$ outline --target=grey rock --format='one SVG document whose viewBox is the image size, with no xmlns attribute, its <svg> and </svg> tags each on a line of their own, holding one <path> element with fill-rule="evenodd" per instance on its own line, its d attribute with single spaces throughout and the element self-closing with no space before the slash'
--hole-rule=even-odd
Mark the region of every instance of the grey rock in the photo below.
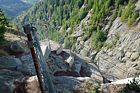
<svg viewBox="0 0 140 93">
<path fill-rule="evenodd" d="M 77 85 L 80 85 L 80 81 L 76 78 L 74 77 L 60 76 L 59 77 L 55 77 L 53 83 L 54 81 L 55 88 L 56 86 L 57 91 L 61 92 L 66 91 L 69 93 L 72 93 Z"/>
<path fill-rule="evenodd" d="M 128 52 L 124 55 L 126 55 L 126 57 L 130 58 L 132 54 L 131 52 Z"/>
<path fill-rule="evenodd" d="M 14 88 L 13 83 L 16 79 L 18 79 L 23 78 L 23 77 L 22 73 L 16 71 L 4 70 L 0 70 L 0 92 L 3 93 L 13 93 Z"/>
<path fill-rule="evenodd" d="M 118 91 L 120 91 L 126 87 L 126 85 L 124 84 L 113 84 L 109 83 L 111 84 L 102 84 L 100 90 L 102 93 L 118 93 Z"/>
<path fill-rule="evenodd" d="M 29 55 L 25 55 L 21 56 L 20 61 L 21 59 L 22 65 L 23 63 L 22 67 L 19 68 L 23 73 L 31 75 L 35 75 L 36 74 L 33 60 L 31 54 L 27 54 Z"/>
<path fill-rule="evenodd" d="M 83 76 L 91 77 L 91 79 L 96 80 L 101 83 L 103 82 L 103 77 L 100 72 L 98 68 L 95 64 L 91 63 L 89 64 L 85 62 L 83 62 L 81 69 L 82 67 L 81 71 L 82 69 L 81 74 Z"/>
<path fill-rule="evenodd" d="M 17 67 L 22 65 L 21 61 L 17 58 L 13 57 L 0 57 L 0 69 L 12 69 L 13 68 L 14 70 L 14 67 L 16 71 L 16 67 Z"/>
<path fill-rule="evenodd" d="M 103 47 L 100 52 L 96 54 L 95 60 L 97 63 L 99 67 L 100 72 L 101 72 L 104 77 L 105 78 L 112 81 L 113 80 L 125 78 L 132 76 L 134 76 L 134 73 L 139 73 L 139 69 L 140 67 L 138 63 L 136 63 L 140 61 L 140 54 L 139 50 L 140 40 L 140 32 L 137 27 L 139 27 L 140 25 L 140 24 L 137 25 L 135 29 L 128 29 L 128 28 L 125 23 L 121 22 L 121 21 L 118 17 L 113 23 L 111 29 L 109 31 L 108 38 L 106 42 L 111 42 L 115 37 L 116 33 L 118 33 L 119 37 L 114 45 L 114 47 L 106 49 Z"/>
<path fill-rule="evenodd" d="M 88 55 L 88 51 L 86 49 L 82 49 L 80 52 L 80 55 L 86 57 Z"/>
<path fill-rule="evenodd" d="M 138 12 L 139 10 L 139 15 L 140 13 L 140 0 L 138 0 L 136 4 L 136 8 L 135 8 Z"/>
<path fill-rule="evenodd" d="M 51 54 L 52 58 L 49 58 L 51 59 L 47 61 L 47 64 L 49 69 L 49 73 L 53 74 L 58 71 L 65 71 L 69 70 L 69 66 L 66 64 L 65 59 L 64 59 L 60 56 L 52 55 Z M 66 59 L 67 59 L 67 58 L 66 57 Z"/>
<path fill-rule="evenodd" d="M 130 59 L 133 61 L 134 61 L 139 57 L 139 53 L 137 52 L 136 52 L 132 54 Z"/>
<path fill-rule="evenodd" d="M 84 92 L 80 92 L 81 93 L 86 93 L 86 90 L 87 92 L 89 87 L 94 88 L 96 87 L 92 85 L 96 84 L 96 82 L 92 82 L 94 81 L 90 78 L 88 77 L 77 77 L 79 78 L 72 77 L 62 76 L 60 77 L 55 77 L 54 80 L 54 84 L 56 88 L 58 93 L 60 92 L 67 93 L 79 93 L 79 92 L 79 91 L 83 91 Z M 87 85 L 90 83 L 90 86 Z"/>
<path fill-rule="evenodd" d="M 75 31 L 73 35 L 72 36 L 76 38 L 82 36 L 84 34 L 82 30 L 79 29 L 79 31 Z"/>
<path fill-rule="evenodd" d="M 27 49 L 23 46 L 22 46 L 20 42 L 15 41 L 15 42 L 12 43 L 10 47 L 10 50 L 15 53 L 23 53 L 27 50 L 24 49 Z"/>
</svg>

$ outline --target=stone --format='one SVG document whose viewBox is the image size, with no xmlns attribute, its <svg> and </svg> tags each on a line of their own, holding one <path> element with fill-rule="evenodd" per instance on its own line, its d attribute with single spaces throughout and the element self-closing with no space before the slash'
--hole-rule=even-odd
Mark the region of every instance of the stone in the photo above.
<svg viewBox="0 0 140 93">
<path fill-rule="evenodd" d="M 80 51 L 80 55 L 86 57 L 88 54 L 88 52 L 85 48 Z"/>
<path fill-rule="evenodd" d="M 138 12 L 139 10 L 139 15 L 140 13 L 140 0 L 138 0 L 136 4 L 136 8 L 135 8 Z"/>
<path fill-rule="evenodd" d="M 64 61 L 69 64 L 70 68 L 72 68 L 74 61 L 74 57 L 70 56 L 69 57 L 69 58 Z"/>
<path fill-rule="evenodd" d="M 134 67 L 130 67 L 128 70 L 127 77 L 132 77 L 139 73 L 140 73 L 140 71 L 135 69 Z"/>
<path fill-rule="evenodd" d="M 15 91 L 10 93 L 41 93 L 40 87 L 37 76 L 32 76 L 30 77 L 26 77 L 25 79 L 25 77 L 21 79 L 17 79 L 14 83 L 15 87 Z M 49 93 L 47 91 L 44 93 Z"/>
<path fill-rule="evenodd" d="M 31 54 L 26 54 L 28 55 L 24 55 L 20 57 L 20 59 L 23 65 L 21 65 L 23 66 L 19 68 L 24 74 L 35 75 L 36 73 L 33 60 Z"/>
<path fill-rule="evenodd" d="M 47 64 L 47 65 L 49 69 L 49 73 L 52 74 L 53 74 L 58 71 L 68 71 L 69 70 L 69 66 L 68 65 L 65 61 L 65 59 L 62 59 L 64 58 L 56 55 L 51 54 L 53 55 L 50 55 L 53 57 L 50 58 L 50 62 L 48 59 Z M 67 54 L 66 53 L 66 55 L 67 55 Z M 66 57 L 66 59 L 67 59 L 67 58 Z"/>
<path fill-rule="evenodd" d="M 77 78 L 73 77 L 64 76 L 60 76 L 58 77 L 54 77 L 54 80 L 53 81 L 55 86 L 57 90 L 57 91 L 61 92 L 66 91 L 70 91 L 67 93 L 72 93 L 73 90 L 75 90 L 75 86 L 81 85 L 80 84 L 80 82 Z"/>
<path fill-rule="evenodd" d="M 56 42 L 51 40 L 46 39 L 42 41 L 40 41 L 40 46 L 41 44 L 42 50 L 44 55 L 49 51 L 45 49 L 50 49 L 52 53 L 53 52 L 56 52 L 56 54 L 60 54 L 61 53 L 63 49 L 62 45 L 61 45 Z"/>
<path fill-rule="evenodd" d="M 14 67 L 16 71 L 18 69 L 16 68 L 22 65 L 21 61 L 17 58 L 13 57 L 0 57 L 0 69 L 13 69 L 14 71 Z"/>
<path fill-rule="evenodd" d="M 80 31 L 75 31 L 73 35 L 72 36 L 76 38 L 82 36 L 84 34 L 82 30 L 78 30 Z"/>
<path fill-rule="evenodd" d="M 95 56 L 96 58 L 97 51 L 93 51 L 92 53 L 91 51 L 90 58 L 94 60 Z"/>
<path fill-rule="evenodd" d="M 22 46 L 20 42 L 16 41 L 12 43 L 10 47 L 10 50 L 14 53 L 24 53 L 25 51 L 25 47 L 23 45 Z"/>
<path fill-rule="evenodd" d="M 126 52 L 125 57 L 126 55 L 129 59 L 131 57 L 132 53 L 130 52 Z"/>
<path fill-rule="evenodd" d="M 16 79 L 18 79 L 23 78 L 23 74 L 19 72 L 15 71 L 12 71 L 4 69 L 2 70 L 0 70 L 0 92 L 3 93 L 13 93 L 14 89 L 14 88 L 13 84 Z"/>
<path fill-rule="evenodd" d="M 96 80 L 101 83 L 103 82 L 103 78 L 98 68 L 95 64 L 91 63 L 89 64 L 84 62 L 82 65 L 81 70 L 81 75 L 85 77 L 91 77 L 91 79 Z"/>
<path fill-rule="evenodd" d="M 79 41 L 79 42 L 84 40 L 83 37 L 79 37 L 78 36 L 77 41 Z"/>
<path fill-rule="evenodd" d="M 120 93 L 117 91 L 120 91 L 127 86 L 124 84 L 102 84 L 100 89 L 101 93 Z"/>
<path fill-rule="evenodd" d="M 37 76 L 31 76 L 33 77 L 29 77 L 26 81 L 26 85 L 25 88 L 27 92 L 28 93 L 41 93 L 40 88 L 38 81 L 38 80 Z"/>
<path fill-rule="evenodd" d="M 133 61 L 134 61 L 140 56 L 138 52 L 136 52 L 132 54 L 130 59 Z"/>
<path fill-rule="evenodd" d="M 94 87 L 98 85 L 95 81 L 94 83 L 93 80 L 91 78 L 87 77 L 76 77 L 78 78 L 74 77 L 62 76 L 58 77 L 55 77 L 54 80 L 54 84 L 57 90 L 57 93 L 62 93 L 60 92 L 67 93 L 89 93 L 89 89 L 91 88 L 92 89 L 96 88 Z M 78 92 L 81 91 L 83 92 Z"/>
</svg>

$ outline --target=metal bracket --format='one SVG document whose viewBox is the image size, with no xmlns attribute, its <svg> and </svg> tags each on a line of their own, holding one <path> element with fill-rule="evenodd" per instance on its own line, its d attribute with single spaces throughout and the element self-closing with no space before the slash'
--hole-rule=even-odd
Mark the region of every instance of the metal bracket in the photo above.
<svg viewBox="0 0 140 93">
<path fill-rule="evenodd" d="M 25 34 L 30 34 L 32 29 L 32 26 L 29 24 L 25 25 L 23 27 Z"/>
</svg>

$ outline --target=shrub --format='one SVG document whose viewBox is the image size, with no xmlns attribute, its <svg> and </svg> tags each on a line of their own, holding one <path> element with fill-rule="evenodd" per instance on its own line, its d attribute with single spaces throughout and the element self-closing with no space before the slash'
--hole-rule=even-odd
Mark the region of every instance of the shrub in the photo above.
<svg viewBox="0 0 140 93">
<path fill-rule="evenodd" d="M 95 50 L 99 51 L 103 45 L 103 42 L 107 39 L 106 34 L 106 33 L 100 30 L 98 29 L 100 28 L 97 28 L 97 32 L 93 35 L 92 36 L 92 49 Z"/>
<path fill-rule="evenodd" d="M 129 0 L 128 4 L 122 11 L 121 16 L 121 20 L 127 22 L 128 25 L 132 25 L 139 16 L 138 12 L 135 11 L 135 2 L 138 0 Z"/>
<path fill-rule="evenodd" d="M 122 90 L 121 89 L 121 93 L 140 93 L 140 85 L 139 81 L 140 83 L 140 80 L 136 79 L 138 78 L 134 78 L 132 82 L 131 80 L 129 85 L 128 83 L 125 88 Z"/>
</svg>

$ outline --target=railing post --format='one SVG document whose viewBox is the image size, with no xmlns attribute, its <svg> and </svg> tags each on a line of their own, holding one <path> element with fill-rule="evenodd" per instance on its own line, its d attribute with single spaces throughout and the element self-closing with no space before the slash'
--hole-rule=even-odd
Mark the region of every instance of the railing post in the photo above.
<svg viewBox="0 0 140 93">
<path fill-rule="evenodd" d="M 40 87 L 41 92 L 44 93 L 45 93 L 43 82 L 43 80 L 40 69 L 39 70 L 39 65 L 38 58 L 35 52 L 33 41 L 32 34 L 31 35 L 31 30 L 32 30 L 30 25 L 27 25 L 23 26 L 23 28 L 26 35 L 27 33 L 28 43 L 29 47 L 31 51 L 32 56 L 35 68 L 38 79 Z"/>
</svg>

